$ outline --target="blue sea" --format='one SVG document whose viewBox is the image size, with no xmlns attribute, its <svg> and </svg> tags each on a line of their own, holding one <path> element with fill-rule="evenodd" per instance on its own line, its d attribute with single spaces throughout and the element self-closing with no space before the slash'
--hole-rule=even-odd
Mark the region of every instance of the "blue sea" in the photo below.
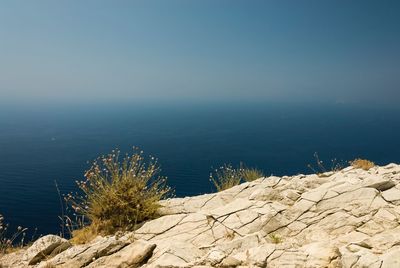
<svg viewBox="0 0 400 268">
<path fill-rule="evenodd" d="M 176 196 L 190 196 L 214 191 L 209 179 L 210 170 L 224 163 L 239 164 L 242 160 L 247 166 L 262 169 L 266 175 L 287 175 L 312 172 L 306 165 L 315 163 L 314 151 L 329 165 L 331 159 L 336 158 L 345 162 L 358 157 L 366 158 L 383 165 L 392 162 L 400 163 L 400 109 L 393 108 L 344 104 L 302 104 L 250 102 L 212 103 L 141 103 L 70 104 L 47 104 L 39 105 L 27 104 L 1 105 L 0 110 L 0 212 L 12 226 L 22 225 L 32 230 L 37 228 L 39 234 L 60 233 L 60 204 L 54 181 L 56 180 L 62 193 L 76 190 L 75 181 L 81 179 L 90 162 L 100 155 L 117 148 L 128 153 L 133 146 L 139 146 L 145 153 L 158 157 L 162 170 L 162 175 L 168 176 L 168 182 L 175 190 Z"/>
</svg>

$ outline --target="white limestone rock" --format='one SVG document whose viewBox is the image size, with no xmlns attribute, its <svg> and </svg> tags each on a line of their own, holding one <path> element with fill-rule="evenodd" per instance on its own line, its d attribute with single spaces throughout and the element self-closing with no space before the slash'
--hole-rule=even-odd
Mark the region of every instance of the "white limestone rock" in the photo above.
<svg viewBox="0 0 400 268">
<path fill-rule="evenodd" d="M 63 239 L 53 236 L 41 238 L 32 247 L 0 257 L 0 264 L 4 267 L 26 268 L 30 267 L 41 268 L 52 266 L 64 268 L 75 267 L 213 267 L 349 267 L 400 267 L 400 165 L 392 164 L 382 167 L 375 167 L 367 171 L 350 167 L 334 173 L 328 173 L 321 177 L 314 174 L 279 177 L 273 176 L 242 184 L 222 192 L 191 197 L 169 199 L 161 202 L 160 218 L 145 223 L 137 230 L 118 238 L 114 236 L 98 238 L 88 244 L 71 246 Z"/>
<path fill-rule="evenodd" d="M 39 262 L 47 256 L 51 254 L 53 250 L 60 246 L 60 245 L 64 245 L 67 247 L 71 246 L 67 240 L 55 235 L 47 235 L 45 236 L 40 238 L 33 243 L 26 251 L 22 258 L 22 260 L 27 262 L 29 265 L 33 265 Z"/>
<path fill-rule="evenodd" d="M 92 268 L 134 268 L 139 267 L 146 261 L 150 258 L 156 246 L 155 244 L 152 244 L 142 240 L 138 240 L 123 248 L 115 253 L 111 255 L 102 257 L 91 263 L 85 267 Z"/>
</svg>

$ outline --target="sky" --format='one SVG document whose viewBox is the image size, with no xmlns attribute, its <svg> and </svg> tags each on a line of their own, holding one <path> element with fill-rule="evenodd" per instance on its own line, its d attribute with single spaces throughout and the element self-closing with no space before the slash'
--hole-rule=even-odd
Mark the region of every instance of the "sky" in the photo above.
<svg viewBox="0 0 400 268">
<path fill-rule="evenodd" d="M 74 101 L 169 100 L 206 100 L 319 101 L 337 103 L 350 103 L 369 102 L 385 105 L 396 104 L 400 99 L 400 2 L 395 0 L 373 1 L 324 0 L 228 1 L 189 1 L 161 1 L 43 0 L 34 1 L 2 0 L 0 4 L 0 102 Z"/>
</svg>

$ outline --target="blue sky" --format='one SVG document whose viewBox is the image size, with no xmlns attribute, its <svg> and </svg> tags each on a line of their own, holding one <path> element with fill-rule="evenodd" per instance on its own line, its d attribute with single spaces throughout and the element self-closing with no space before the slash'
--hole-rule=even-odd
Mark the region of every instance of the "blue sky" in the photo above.
<svg viewBox="0 0 400 268">
<path fill-rule="evenodd" d="M 320 101 L 338 103 L 376 102 L 383 104 L 392 104 L 400 101 L 400 1 L 316 1 L 140 1 L 44 1 L 30 1 L 6 0 L 0 2 L 0 96 L 1 100 L 24 101 L 54 100 L 85 101 L 99 101 L 140 99 L 175 100 L 199 100 L 241 99 L 275 101 Z"/>
</svg>

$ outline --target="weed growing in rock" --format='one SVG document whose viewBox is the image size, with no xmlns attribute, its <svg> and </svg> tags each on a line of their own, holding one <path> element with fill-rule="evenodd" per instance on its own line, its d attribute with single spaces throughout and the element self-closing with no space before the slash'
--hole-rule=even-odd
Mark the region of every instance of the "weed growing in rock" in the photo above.
<svg viewBox="0 0 400 268">
<path fill-rule="evenodd" d="M 263 172 L 255 168 L 250 168 L 244 167 L 243 163 L 240 163 L 240 166 L 238 168 L 234 168 L 231 164 L 225 164 L 217 169 L 214 170 L 214 172 L 210 173 L 210 180 L 214 185 L 218 191 L 222 191 L 230 188 L 234 186 L 238 185 L 242 182 L 245 181 L 249 182 L 265 176 L 264 175 Z"/>
<path fill-rule="evenodd" d="M 235 234 L 233 230 L 228 230 L 230 229 L 225 228 L 225 231 L 224 238 L 228 240 L 233 240 L 235 236 Z"/>
<path fill-rule="evenodd" d="M 316 174 L 321 177 L 325 176 L 324 174 L 328 172 L 336 172 L 342 170 L 344 166 L 343 161 L 339 161 L 335 158 L 330 161 L 331 162 L 329 167 L 325 166 L 324 162 L 322 160 L 321 161 L 317 152 L 316 153 L 315 151 L 314 156 L 316 163 L 316 167 L 310 164 L 308 164 L 308 167 Z"/>
<path fill-rule="evenodd" d="M 17 230 L 9 234 L 8 230 L 9 226 L 10 225 L 4 222 L 4 218 L 0 213 L 0 254 L 3 254 L 14 248 L 21 247 L 24 245 L 27 228 L 24 228 L 20 226 L 17 227 Z"/>
<path fill-rule="evenodd" d="M 279 235 L 275 234 L 270 234 L 269 237 L 272 243 L 277 244 L 282 243 L 283 240 Z"/>
<path fill-rule="evenodd" d="M 230 188 L 234 186 L 239 185 L 242 181 L 242 172 L 241 168 L 235 168 L 230 164 L 225 164 L 217 169 L 215 169 L 213 173 L 210 173 L 210 180 L 214 185 L 216 187 L 217 191 L 222 191 Z"/>
<path fill-rule="evenodd" d="M 156 159 L 152 156 L 148 160 L 138 148 L 134 148 L 132 155 L 126 155 L 120 162 L 120 151 L 114 149 L 110 155 L 102 156 L 95 160 L 91 167 L 85 174 L 85 180 L 76 182 L 82 193 L 71 193 L 64 197 L 70 208 L 74 211 L 74 216 L 78 218 L 83 217 L 82 221 L 87 225 L 86 220 L 90 225 L 79 231 L 74 230 L 75 236 L 80 235 L 84 237 L 92 237 L 97 233 L 109 234 L 113 233 L 117 230 L 132 230 L 139 223 L 157 217 L 157 211 L 160 206 L 158 201 L 170 195 L 172 189 L 166 185 L 166 178 L 159 176 L 160 168 Z"/>
<path fill-rule="evenodd" d="M 250 182 L 265 176 L 262 171 L 256 168 L 241 168 L 242 176 L 245 181 Z"/>
<path fill-rule="evenodd" d="M 70 234 L 71 234 L 72 238 L 71 237 L 70 241 L 72 244 L 84 244 L 91 241 L 98 236 L 99 232 L 99 227 L 97 222 L 93 222 L 91 225 L 82 227 L 82 228 L 72 230 Z M 110 232 L 111 234 L 111 229 Z"/>
<path fill-rule="evenodd" d="M 376 165 L 375 164 L 375 163 L 369 160 L 357 158 L 351 161 L 349 161 L 349 164 L 353 166 L 355 168 L 366 170 L 368 170 Z"/>
</svg>

